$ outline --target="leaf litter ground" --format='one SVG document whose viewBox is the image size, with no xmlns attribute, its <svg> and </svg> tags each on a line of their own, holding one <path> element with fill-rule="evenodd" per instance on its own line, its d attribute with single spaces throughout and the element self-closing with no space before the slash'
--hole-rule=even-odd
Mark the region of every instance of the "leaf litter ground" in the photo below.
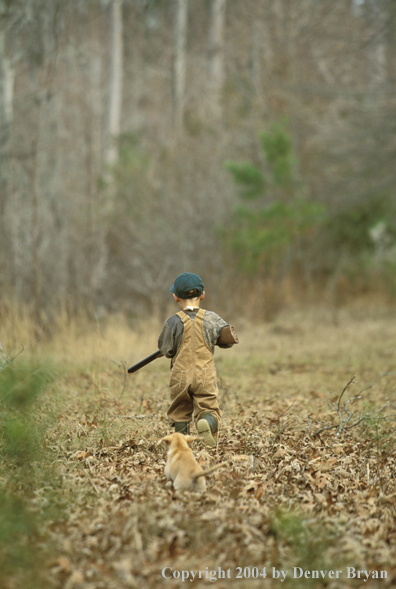
<svg viewBox="0 0 396 589">
<path fill-rule="evenodd" d="M 361 587 L 392 587 L 396 582 L 396 527 L 395 443 L 396 333 L 388 317 L 346 314 L 337 326 L 320 314 L 307 317 L 296 313 L 282 317 L 274 323 L 253 327 L 239 334 L 241 343 L 231 350 L 216 352 L 221 407 L 224 413 L 216 447 L 209 450 L 196 441 L 192 450 L 204 469 L 223 460 L 228 465 L 207 478 L 207 493 L 175 493 L 164 476 L 165 450 L 156 442 L 170 431 L 165 415 L 168 401 L 167 382 L 168 362 L 162 358 L 126 380 L 119 359 L 102 361 L 89 371 L 71 369 L 51 388 L 41 408 L 54 412 L 57 424 L 47 433 L 46 442 L 56 474 L 54 501 L 63 507 L 60 515 L 45 523 L 45 541 L 53 547 L 52 556 L 46 561 L 45 580 L 49 587 L 72 589 L 112 589 L 165 586 L 174 589 L 188 585 L 200 588 L 214 583 L 207 578 L 183 581 L 179 578 L 164 579 L 175 571 L 230 571 L 230 578 L 217 578 L 215 587 Z M 341 570 L 340 579 L 292 578 L 294 566 L 303 571 Z M 386 571 L 387 579 L 347 579 L 347 567 L 370 571 Z M 355 374 L 339 405 L 362 394 L 343 411 L 335 411 L 342 391 Z M 285 582 L 273 578 L 273 569 L 287 571 Z M 251 578 L 265 569 L 267 577 Z M 319 431 L 330 424 L 338 427 Z"/>
</svg>

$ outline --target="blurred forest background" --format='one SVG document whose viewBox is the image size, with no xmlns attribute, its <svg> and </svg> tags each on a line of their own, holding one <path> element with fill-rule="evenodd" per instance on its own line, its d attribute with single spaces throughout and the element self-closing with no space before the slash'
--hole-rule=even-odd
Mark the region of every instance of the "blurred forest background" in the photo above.
<svg viewBox="0 0 396 589">
<path fill-rule="evenodd" d="M 43 324 L 63 306 L 71 312 L 85 308 L 100 316 L 118 311 L 132 317 L 150 314 L 162 319 L 167 310 L 170 284 L 181 271 L 197 271 L 205 281 L 209 306 L 224 314 L 252 311 L 255 317 L 270 318 L 287 303 L 324 300 L 335 306 L 362 296 L 392 302 L 396 296 L 396 0 L 43 0 L 0 0 L 0 296 L 3 304 L 26 304 Z"/>
</svg>

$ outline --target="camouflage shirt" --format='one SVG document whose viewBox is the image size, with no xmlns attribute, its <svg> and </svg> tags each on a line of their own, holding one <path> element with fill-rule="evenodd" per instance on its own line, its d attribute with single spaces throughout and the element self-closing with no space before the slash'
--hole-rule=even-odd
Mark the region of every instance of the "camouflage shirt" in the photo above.
<svg viewBox="0 0 396 589">
<path fill-rule="evenodd" d="M 159 350 L 168 358 L 174 358 L 180 346 L 183 337 L 184 329 L 184 325 L 179 316 L 175 314 L 166 321 L 159 336 L 158 343 Z M 203 329 L 205 340 L 210 350 L 214 354 L 214 348 L 222 328 L 229 325 L 218 315 L 214 312 L 205 310 L 203 322 Z M 190 308 L 183 309 L 184 311 L 193 321 L 199 309 L 198 307 Z"/>
</svg>

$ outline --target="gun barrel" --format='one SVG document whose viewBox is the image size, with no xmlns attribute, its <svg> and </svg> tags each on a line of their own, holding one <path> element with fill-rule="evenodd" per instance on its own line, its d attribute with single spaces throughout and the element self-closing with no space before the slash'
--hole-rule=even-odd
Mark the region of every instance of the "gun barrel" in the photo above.
<svg viewBox="0 0 396 589">
<path fill-rule="evenodd" d="M 163 356 L 162 352 L 159 349 L 158 351 L 154 353 L 127 369 L 127 373 L 130 374 L 135 372 L 153 361 L 158 358 Z"/>
</svg>

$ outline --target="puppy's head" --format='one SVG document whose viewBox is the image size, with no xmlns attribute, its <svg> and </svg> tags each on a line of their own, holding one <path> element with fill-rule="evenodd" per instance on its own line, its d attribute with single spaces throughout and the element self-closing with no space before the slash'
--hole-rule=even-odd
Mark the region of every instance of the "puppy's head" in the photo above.
<svg viewBox="0 0 396 589">
<path fill-rule="evenodd" d="M 169 435 L 168 435 L 158 441 L 157 444 L 166 443 L 167 450 L 172 444 L 173 446 L 186 447 L 198 438 L 190 435 L 185 435 L 178 433 L 174 433 Z"/>
</svg>

